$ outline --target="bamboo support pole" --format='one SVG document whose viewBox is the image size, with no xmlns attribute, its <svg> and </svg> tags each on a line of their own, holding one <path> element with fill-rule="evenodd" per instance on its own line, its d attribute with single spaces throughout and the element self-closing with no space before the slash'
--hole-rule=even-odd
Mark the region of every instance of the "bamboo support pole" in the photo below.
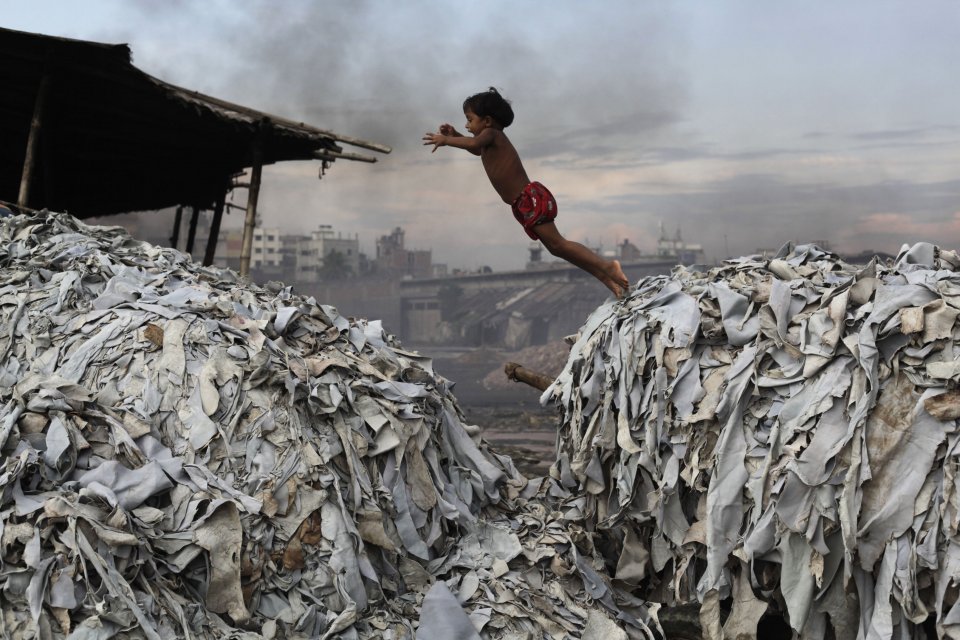
<svg viewBox="0 0 960 640">
<path fill-rule="evenodd" d="M 170 239 L 171 247 L 175 249 L 178 247 L 180 231 L 182 220 L 183 206 L 179 205 L 176 210 L 173 231 Z"/>
<path fill-rule="evenodd" d="M 215 204 L 214 213 L 210 226 L 206 249 L 203 262 L 204 267 L 212 265 L 215 257 L 216 248 L 218 243 L 221 223 L 224 211 L 224 207 L 226 198 L 226 191 L 217 200 Z"/>
<path fill-rule="evenodd" d="M 254 139 L 252 151 L 251 174 L 241 252 L 239 273 L 241 277 L 249 276 L 253 236 L 256 220 L 256 212 L 262 173 L 263 140 L 265 129 L 265 123 L 261 122 L 258 133 Z"/>
<path fill-rule="evenodd" d="M 186 252 L 192 256 L 193 256 L 193 252 L 197 226 L 199 217 L 200 209 L 199 205 L 192 205 L 192 212 L 189 226 L 187 239 Z"/>
<path fill-rule="evenodd" d="M 34 106 L 34 110 L 26 148 L 18 198 L 18 207 L 25 207 L 29 205 L 32 186 L 37 163 L 39 146 L 50 83 L 49 73 L 45 73 L 40 83 Z"/>
</svg>

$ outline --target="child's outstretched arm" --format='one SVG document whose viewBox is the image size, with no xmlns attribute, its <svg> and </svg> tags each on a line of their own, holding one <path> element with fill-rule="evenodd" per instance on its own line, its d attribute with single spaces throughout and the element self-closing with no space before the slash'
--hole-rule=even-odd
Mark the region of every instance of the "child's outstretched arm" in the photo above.
<svg viewBox="0 0 960 640">
<path fill-rule="evenodd" d="M 496 131 L 488 128 L 483 130 L 476 137 L 468 137 L 457 135 L 446 135 L 441 132 L 435 133 L 429 132 L 424 135 L 422 139 L 424 145 L 433 145 L 433 153 L 438 148 L 442 146 L 449 146 L 466 150 L 475 155 L 480 155 L 482 149 L 492 144 L 495 138 Z"/>
</svg>

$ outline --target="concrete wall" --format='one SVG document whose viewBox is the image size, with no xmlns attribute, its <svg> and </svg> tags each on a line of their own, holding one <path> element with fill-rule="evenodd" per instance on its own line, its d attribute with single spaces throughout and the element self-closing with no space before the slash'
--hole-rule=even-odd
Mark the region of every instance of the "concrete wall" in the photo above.
<svg viewBox="0 0 960 640">
<path fill-rule="evenodd" d="M 343 315 L 374 320 L 379 319 L 383 321 L 384 329 L 401 337 L 402 328 L 401 300 L 398 281 L 385 279 L 354 278 L 332 283 L 317 283 L 296 287 L 299 292 L 313 295 L 319 303 L 334 305 Z"/>
</svg>

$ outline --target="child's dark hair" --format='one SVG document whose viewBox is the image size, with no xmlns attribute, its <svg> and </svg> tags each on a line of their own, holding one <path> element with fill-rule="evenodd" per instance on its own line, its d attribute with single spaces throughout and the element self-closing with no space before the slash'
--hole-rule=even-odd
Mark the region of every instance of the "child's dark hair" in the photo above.
<svg viewBox="0 0 960 640">
<path fill-rule="evenodd" d="M 469 110 L 481 118 L 489 116 L 504 128 L 510 125 L 514 119 L 514 114 L 510 104 L 493 86 L 488 90 L 468 97 L 463 104 L 463 111 Z"/>
</svg>

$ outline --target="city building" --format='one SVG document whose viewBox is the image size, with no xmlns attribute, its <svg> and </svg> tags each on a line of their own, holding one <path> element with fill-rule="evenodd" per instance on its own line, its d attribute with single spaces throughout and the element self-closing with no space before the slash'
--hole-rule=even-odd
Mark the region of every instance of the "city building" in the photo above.
<svg viewBox="0 0 960 640">
<path fill-rule="evenodd" d="M 405 247 L 405 233 L 402 228 L 397 227 L 388 235 L 381 236 L 376 242 L 376 269 L 382 273 L 411 278 L 433 278 L 432 257 L 432 250 L 410 250 Z"/>
<path fill-rule="evenodd" d="M 318 282 L 325 279 L 340 279 L 359 275 L 361 263 L 358 234 L 351 237 L 333 231 L 332 225 L 320 225 L 318 229 L 311 232 L 309 236 L 296 236 L 294 280 L 298 282 Z"/>
<path fill-rule="evenodd" d="M 256 227 L 252 237 L 250 266 L 252 270 L 263 271 L 269 271 L 273 274 L 281 274 L 283 262 L 283 242 L 279 229 Z M 214 265 L 239 270 L 243 241 L 243 229 L 227 229 L 220 231 L 218 244 L 219 250 L 215 258 Z M 198 258 L 194 250 L 194 259 Z M 206 240 L 198 235 L 198 239 Z"/>
</svg>

